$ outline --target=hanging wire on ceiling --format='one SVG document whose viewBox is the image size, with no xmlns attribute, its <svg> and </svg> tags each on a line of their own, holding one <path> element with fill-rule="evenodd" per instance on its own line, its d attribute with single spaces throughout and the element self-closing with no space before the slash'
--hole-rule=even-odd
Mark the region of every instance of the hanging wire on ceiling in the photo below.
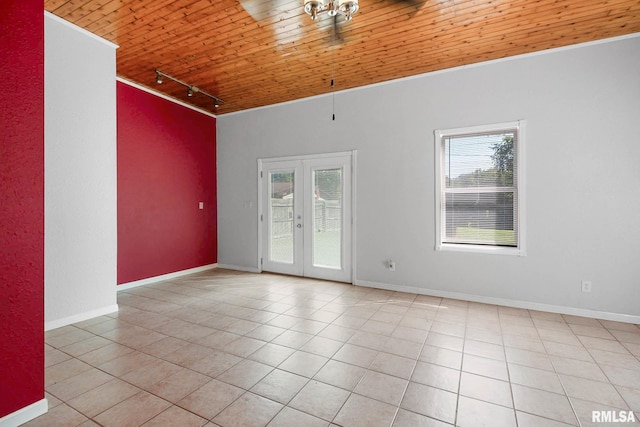
<svg viewBox="0 0 640 427">
<path fill-rule="evenodd" d="M 171 76 L 155 68 L 156 78 L 156 84 L 163 84 L 163 78 L 166 78 L 182 85 L 187 88 L 187 96 L 192 97 L 195 93 L 199 93 L 204 95 L 210 98 L 214 101 L 214 108 L 218 108 L 224 101 L 217 97 L 206 92 L 194 85 L 191 85 L 178 79 Z"/>
<path fill-rule="evenodd" d="M 335 121 L 335 83 L 334 79 L 335 71 L 335 57 L 336 35 L 337 17 L 335 16 L 333 17 L 334 21 L 331 48 L 331 79 L 332 101 L 332 120 Z"/>
</svg>

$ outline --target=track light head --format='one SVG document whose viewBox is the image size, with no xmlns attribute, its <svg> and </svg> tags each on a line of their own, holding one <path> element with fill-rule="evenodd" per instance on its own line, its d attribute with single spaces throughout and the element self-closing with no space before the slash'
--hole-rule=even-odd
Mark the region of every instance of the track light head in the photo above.
<svg viewBox="0 0 640 427">
<path fill-rule="evenodd" d="M 162 74 L 160 74 L 157 70 L 156 72 L 156 83 L 158 84 L 162 84 L 163 82 Z"/>
<path fill-rule="evenodd" d="M 188 97 L 192 97 L 194 92 L 193 91 L 192 87 L 188 87 L 187 94 Z"/>
</svg>

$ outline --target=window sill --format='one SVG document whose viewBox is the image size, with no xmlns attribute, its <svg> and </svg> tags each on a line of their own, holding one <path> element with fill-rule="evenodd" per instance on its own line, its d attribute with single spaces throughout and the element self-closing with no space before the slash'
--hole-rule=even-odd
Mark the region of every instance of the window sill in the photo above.
<svg viewBox="0 0 640 427">
<path fill-rule="evenodd" d="M 515 247 L 511 248 L 509 247 L 489 246 L 481 245 L 459 244 L 444 243 L 442 244 L 436 245 L 436 251 L 466 252 L 499 255 L 523 256 L 527 255 L 524 249 Z"/>
</svg>

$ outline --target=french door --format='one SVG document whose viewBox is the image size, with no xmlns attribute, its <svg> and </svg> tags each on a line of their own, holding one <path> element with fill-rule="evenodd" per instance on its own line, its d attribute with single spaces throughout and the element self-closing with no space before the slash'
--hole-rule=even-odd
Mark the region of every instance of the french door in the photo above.
<svg viewBox="0 0 640 427">
<path fill-rule="evenodd" d="M 352 157 L 350 153 L 313 157 L 259 160 L 261 196 L 260 222 L 261 226 L 261 258 L 262 270 L 273 272 L 347 282 L 352 282 L 351 250 L 352 202 Z"/>
</svg>

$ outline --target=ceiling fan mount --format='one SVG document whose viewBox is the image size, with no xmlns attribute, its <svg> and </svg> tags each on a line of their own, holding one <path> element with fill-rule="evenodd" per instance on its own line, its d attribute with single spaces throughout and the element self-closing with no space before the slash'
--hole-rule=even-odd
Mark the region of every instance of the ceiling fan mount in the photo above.
<svg viewBox="0 0 640 427">
<path fill-rule="evenodd" d="M 342 15 L 346 21 L 350 21 L 359 9 L 358 0 L 305 0 L 304 5 L 304 11 L 310 16 L 312 20 L 316 20 L 319 13 L 326 12 L 330 16 Z"/>
</svg>

